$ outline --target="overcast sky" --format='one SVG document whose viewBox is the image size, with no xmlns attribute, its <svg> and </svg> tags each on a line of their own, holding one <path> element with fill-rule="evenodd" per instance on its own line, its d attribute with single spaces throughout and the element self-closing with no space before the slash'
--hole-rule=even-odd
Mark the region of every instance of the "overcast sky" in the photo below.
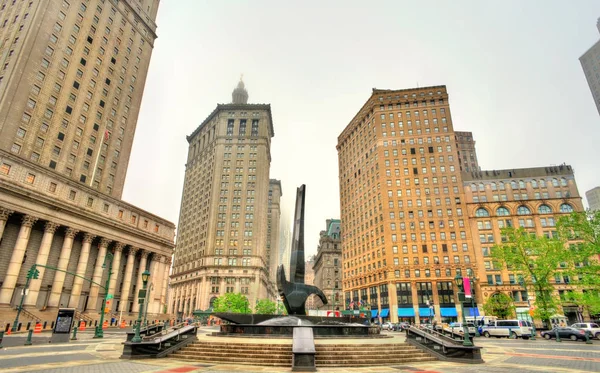
<svg viewBox="0 0 600 373">
<path fill-rule="evenodd" d="M 305 234 L 307 256 L 316 253 L 318 238 L 327 218 L 340 217 L 337 151 L 337 137 L 369 97 L 372 88 L 399 89 L 446 84 L 449 93 L 452 118 L 456 130 L 473 131 L 481 169 L 522 168 L 567 163 L 574 167 L 580 194 L 600 184 L 600 119 L 578 59 L 600 36 L 595 24 L 600 14 L 600 0 L 554 1 L 547 0 L 459 1 L 231 1 L 163 0 L 157 17 L 158 33 L 146 84 L 123 199 L 178 224 L 178 220 L 188 145 L 185 138 L 221 103 L 231 103 L 231 93 L 243 72 L 250 103 L 271 103 L 275 133 L 272 144 L 271 178 L 281 179 L 286 211 L 292 215 L 296 186 L 307 184 Z"/>
</svg>

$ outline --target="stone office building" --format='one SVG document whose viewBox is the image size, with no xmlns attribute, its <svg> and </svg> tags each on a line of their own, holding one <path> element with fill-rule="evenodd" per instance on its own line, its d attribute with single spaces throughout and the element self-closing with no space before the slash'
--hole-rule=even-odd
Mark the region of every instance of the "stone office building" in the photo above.
<svg viewBox="0 0 600 373">
<path fill-rule="evenodd" d="M 274 300 L 276 296 L 269 272 L 270 260 L 268 256 L 267 243 L 273 243 L 268 227 L 269 194 L 271 183 L 269 178 L 271 157 L 271 140 L 274 135 L 271 107 L 267 104 L 248 104 L 248 93 L 241 79 L 232 96 L 232 103 L 220 105 L 186 138 L 189 144 L 178 229 L 178 236 L 171 279 L 172 289 L 170 295 L 169 312 L 187 318 L 195 309 L 207 310 L 218 296 L 232 292 L 246 294 L 253 309 L 257 300 L 268 298 Z M 277 225 L 278 214 L 271 211 L 271 230 Z"/>
<path fill-rule="evenodd" d="M 102 285 L 108 272 L 102 268 L 107 252 L 113 252 L 113 272 L 108 292 L 115 297 L 107 308 L 112 312 L 137 310 L 135 295 L 141 284 L 140 273 L 147 268 L 151 271 L 151 278 L 148 313 L 161 313 L 166 302 L 167 281 L 174 237 L 174 224 L 120 200 L 124 184 L 141 101 L 156 34 L 155 20 L 160 0 L 121 1 L 111 0 L 5 1 L 0 12 L 0 39 L 7 41 L 0 46 L 4 69 L 0 74 L 0 247 L 0 313 L 11 313 L 19 299 L 27 271 L 34 263 L 55 267 L 90 279 Z M 25 303 L 31 313 L 68 306 L 95 314 L 101 307 L 100 299 L 106 293 L 101 287 L 63 272 L 40 269 L 40 279 L 32 281 Z M 43 320 L 55 317 L 38 314 Z"/>
<path fill-rule="evenodd" d="M 341 221 L 338 219 L 328 219 L 326 222 L 326 229 L 320 232 L 319 244 L 313 267 L 314 273 L 314 285 L 323 291 L 328 300 L 328 304 L 325 307 L 332 310 L 344 310 L 342 286 L 342 273 L 341 266 L 342 262 L 341 247 Z M 319 297 L 313 297 L 317 308 L 322 309 L 323 305 Z"/>
</svg>

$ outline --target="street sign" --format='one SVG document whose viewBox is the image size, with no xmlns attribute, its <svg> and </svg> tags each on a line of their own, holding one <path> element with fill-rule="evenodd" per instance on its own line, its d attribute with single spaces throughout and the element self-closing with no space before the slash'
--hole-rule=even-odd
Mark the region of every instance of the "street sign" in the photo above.
<svg viewBox="0 0 600 373">
<path fill-rule="evenodd" d="M 107 300 L 113 299 L 114 296 L 112 294 L 108 294 L 106 297 Z"/>
</svg>

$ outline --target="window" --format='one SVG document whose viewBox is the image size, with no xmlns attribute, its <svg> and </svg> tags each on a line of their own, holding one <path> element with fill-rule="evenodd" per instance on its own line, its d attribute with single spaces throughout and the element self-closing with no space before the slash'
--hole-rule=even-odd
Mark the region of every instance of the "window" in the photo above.
<svg viewBox="0 0 600 373">
<path fill-rule="evenodd" d="M 3 175 L 8 175 L 10 171 L 11 167 L 11 165 L 4 163 L 0 166 L 0 173 L 5 174 Z"/>
<path fill-rule="evenodd" d="M 11 152 L 18 154 L 19 154 L 21 149 L 21 145 L 14 143 L 13 144 L 11 147 Z"/>
<path fill-rule="evenodd" d="M 475 216 L 478 217 L 488 217 L 490 216 L 488 210 L 484 208 L 478 208 L 475 213 Z"/>
<path fill-rule="evenodd" d="M 497 216 L 509 216 L 510 214 L 509 210 L 507 208 L 503 207 L 499 207 L 496 211 Z"/>
<path fill-rule="evenodd" d="M 49 186 L 48 187 L 48 191 L 52 193 L 56 192 L 57 184 L 53 182 L 50 182 Z"/>
<path fill-rule="evenodd" d="M 531 214 L 531 210 L 527 207 L 522 205 L 517 208 L 517 215 L 529 215 Z"/>
<path fill-rule="evenodd" d="M 70 190 L 69 195 L 69 199 L 71 200 L 75 200 L 76 196 L 76 191 L 72 190 Z"/>
<path fill-rule="evenodd" d="M 548 214 L 552 213 L 552 208 L 545 204 L 541 204 L 538 209 L 538 213 L 543 214 Z"/>
<path fill-rule="evenodd" d="M 564 203 L 560 205 L 560 212 L 563 213 L 570 213 L 574 211 L 571 205 L 566 203 Z"/>
</svg>

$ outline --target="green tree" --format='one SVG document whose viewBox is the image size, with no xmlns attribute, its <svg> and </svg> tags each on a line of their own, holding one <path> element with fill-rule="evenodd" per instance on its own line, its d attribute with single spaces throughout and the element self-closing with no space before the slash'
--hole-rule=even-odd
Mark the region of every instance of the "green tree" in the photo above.
<svg viewBox="0 0 600 373">
<path fill-rule="evenodd" d="M 491 315 L 496 316 L 501 319 L 513 318 L 514 314 L 514 309 L 513 300 L 507 295 L 503 293 L 496 293 L 491 296 L 485 303 L 483 306 L 486 315 Z"/>
<path fill-rule="evenodd" d="M 213 304 L 213 312 L 241 313 L 246 314 L 251 313 L 248 298 L 244 295 L 240 293 L 227 293 L 216 298 Z"/>
<path fill-rule="evenodd" d="M 260 314 L 266 314 L 271 315 L 275 314 L 277 310 L 277 306 L 275 302 L 269 299 L 262 299 L 257 302 L 255 309 L 255 313 Z"/>
<path fill-rule="evenodd" d="M 520 228 L 504 228 L 502 232 L 503 239 L 501 244 L 494 246 L 492 250 L 492 257 L 503 265 L 510 271 L 518 275 L 519 281 L 525 289 L 535 292 L 535 317 L 547 322 L 557 311 L 559 301 L 554 292 L 554 287 L 552 281 L 555 275 L 562 272 L 561 267 L 566 267 L 565 263 L 569 262 L 570 253 L 566 248 L 563 240 L 543 236 L 539 237 Z"/>
<path fill-rule="evenodd" d="M 574 291 L 569 294 L 569 300 L 588 308 L 591 315 L 600 314 L 600 211 L 591 211 L 585 212 L 576 212 L 560 218 L 557 224 L 559 235 L 564 242 L 568 243 L 570 255 L 566 272 L 569 276 L 571 285 L 576 285 L 580 291 Z"/>
</svg>

